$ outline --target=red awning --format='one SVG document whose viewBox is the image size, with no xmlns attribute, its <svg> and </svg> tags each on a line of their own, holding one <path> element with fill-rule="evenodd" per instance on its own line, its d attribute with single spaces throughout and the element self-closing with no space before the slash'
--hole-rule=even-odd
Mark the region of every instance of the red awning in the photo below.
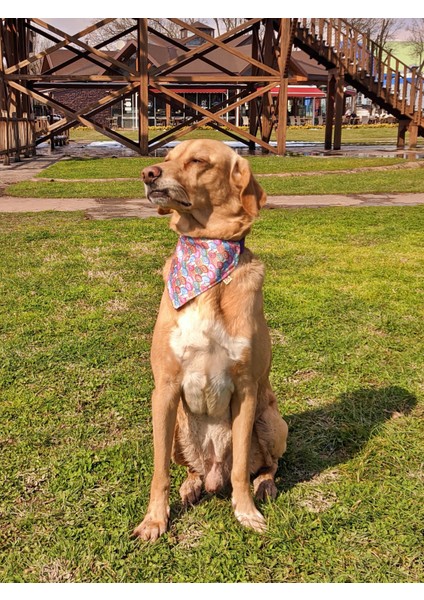
<svg viewBox="0 0 424 600">
<path fill-rule="evenodd" d="M 288 85 L 288 97 L 317 98 L 325 98 L 326 94 L 316 86 L 298 85 L 300 86 Z M 228 90 L 225 88 L 187 88 L 169 88 L 175 93 L 220 93 L 225 94 Z M 271 89 L 271 94 L 276 96 L 279 92 L 279 85 Z M 157 93 L 159 92 L 152 87 L 151 91 Z"/>
<path fill-rule="evenodd" d="M 226 88 L 170 88 L 172 92 L 177 93 L 220 93 L 224 94 L 228 91 L 227 90 Z M 155 93 L 159 93 L 157 89 L 152 88 L 151 91 Z"/>
<path fill-rule="evenodd" d="M 288 85 L 288 97 L 291 98 L 295 97 L 308 98 L 325 98 L 327 94 L 315 86 L 296 86 Z M 271 95 L 278 95 L 279 91 L 279 86 L 271 89 Z"/>
</svg>

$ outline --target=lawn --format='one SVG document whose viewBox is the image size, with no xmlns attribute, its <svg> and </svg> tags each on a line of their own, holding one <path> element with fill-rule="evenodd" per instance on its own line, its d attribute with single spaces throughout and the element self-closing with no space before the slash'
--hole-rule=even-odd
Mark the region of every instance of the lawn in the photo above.
<svg viewBox="0 0 424 600">
<path fill-rule="evenodd" d="M 422 168 L 405 168 L 401 170 L 396 168 L 410 166 L 407 160 L 398 158 L 379 157 L 375 158 L 339 157 L 299 157 L 255 156 L 248 158 L 253 171 L 266 192 L 271 195 L 370 193 L 387 193 L 424 192 L 424 180 Z M 140 177 L 141 170 L 144 166 L 158 162 L 163 159 L 151 158 L 74 158 L 61 161 L 42 171 L 37 178 L 8 186 L 7 195 L 22 197 L 52 197 L 139 198 L 144 197 L 144 189 Z M 424 160 L 419 160 L 413 164 L 424 166 Z"/>
<path fill-rule="evenodd" d="M 342 140 L 343 144 L 359 144 L 363 145 L 386 144 L 396 144 L 397 134 L 397 125 L 383 125 L 365 125 L 353 126 L 347 125 L 342 127 Z M 287 129 L 287 141 L 292 142 L 311 142 L 324 143 L 325 127 L 321 126 L 312 126 L 292 127 L 290 125 Z M 81 127 L 70 129 L 70 139 L 77 142 L 86 141 L 103 141 L 109 139 L 92 129 Z M 211 139 L 224 140 L 232 140 L 232 138 L 219 131 L 209 128 L 204 127 L 195 130 L 178 139 L 190 139 L 207 137 Z M 138 140 L 138 131 L 132 130 L 121 130 L 118 132 L 132 140 Z M 163 133 L 166 130 L 158 128 L 149 128 L 149 138 L 152 139 Z M 419 138 L 417 146 L 422 147 L 424 144 L 423 138 Z M 273 131 L 271 139 L 275 141 L 275 131 Z M 409 138 L 409 134 L 406 134 L 406 142 Z"/>
<path fill-rule="evenodd" d="M 3 214 L 0 223 L 2 250 L 0 261 L 0 478 L 0 582 L 419 582 L 423 580 L 422 526 L 424 518 L 423 453 L 424 380 L 423 281 L 424 206 L 389 208 L 339 208 L 263 211 L 247 242 L 266 264 L 265 308 L 273 343 L 272 382 L 290 429 L 288 450 L 277 471 L 278 499 L 261 507 L 269 524 L 264 536 L 242 529 L 235 520 L 228 497 L 205 497 L 200 504 L 185 513 L 177 495 L 185 470 L 172 467 L 171 530 L 153 546 L 131 539 L 130 534 L 146 510 L 152 466 L 150 342 L 162 288 L 161 267 L 176 243 L 166 218 L 89 221 L 80 213 Z"/>
<path fill-rule="evenodd" d="M 99 178 L 104 179 L 127 178 L 140 178 L 141 169 L 146 166 L 163 161 L 163 158 L 138 157 L 130 158 L 115 158 L 75 158 L 62 160 L 50 166 L 38 174 L 37 178 L 48 179 L 82 179 Z M 246 156 L 251 165 L 254 174 L 292 173 L 296 172 L 327 171 L 402 165 L 407 163 L 406 159 L 387 157 L 372 157 L 368 158 L 348 157 L 327 158 L 317 157 L 286 157 L 271 155 L 267 156 Z"/>
</svg>

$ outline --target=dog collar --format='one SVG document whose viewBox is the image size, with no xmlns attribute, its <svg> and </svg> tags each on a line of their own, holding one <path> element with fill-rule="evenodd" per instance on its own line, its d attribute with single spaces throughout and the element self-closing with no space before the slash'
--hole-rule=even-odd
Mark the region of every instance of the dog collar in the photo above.
<svg viewBox="0 0 424 600">
<path fill-rule="evenodd" d="M 244 251 L 244 238 L 240 241 L 231 241 L 215 239 L 193 238 L 186 236 L 181 236 L 172 257 L 170 270 L 167 282 L 167 289 L 174 308 L 178 309 L 189 301 L 227 278 L 236 267 L 239 261 L 240 254 Z"/>
</svg>

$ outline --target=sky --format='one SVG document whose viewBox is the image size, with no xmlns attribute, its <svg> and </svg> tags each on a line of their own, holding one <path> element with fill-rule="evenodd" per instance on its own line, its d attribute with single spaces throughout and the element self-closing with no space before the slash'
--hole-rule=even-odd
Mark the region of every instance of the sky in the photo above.
<svg viewBox="0 0 424 600">
<path fill-rule="evenodd" d="M 409 17 L 419 17 L 423 15 L 422 0 L 408 0 L 407 4 L 391 2 L 382 3 L 376 2 L 357 2 L 340 5 L 340 0 L 303 0 L 300 5 L 293 2 L 279 4 L 280 10 L 275 10 L 275 3 L 261 3 L 256 0 L 246 0 L 230 3 L 226 0 L 214 0 L 213 4 L 200 3 L 196 0 L 185 0 L 179 4 L 176 11 L 179 18 L 185 18 L 204 13 L 200 18 L 210 18 L 211 6 L 213 6 L 213 12 L 229 17 L 248 15 L 252 17 L 258 16 L 259 11 L 263 17 L 271 17 L 280 11 L 286 17 L 306 17 L 310 16 L 319 17 L 339 17 L 341 5 L 345 14 L 351 17 L 386 18 L 403 18 L 405 14 Z M 42 9 L 44 14 L 57 15 L 53 20 L 60 21 L 66 20 L 65 25 L 73 27 L 75 22 L 86 20 L 73 17 L 77 13 L 88 15 L 86 19 L 90 21 L 100 14 L 112 14 L 118 12 L 119 17 L 131 17 L 140 4 L 126 3 L 115 3 L 95 0 L 85 3 L 60 2 L 49 0 L 46 0 L 35 9 Z M 19 3 L 10 3 L 3 2 L 2 11 L 4 17 L 26 17 L 34 12 L 34 0 L 19 0 Z M 141 9 L 144 13 L 152 11 L 158 17 L 165 17 L 170 14 L 169 3 L 144 3 Z M 79 30 L 78 24 L 73 33 Z M 263 14 L 269 11 L 269 15 Z M 9 12 L 13 14 L 4 14 Z"/>
<path fill-rule="evenodd" d="M 78 32 L 87 27 L 91 24 L 93 20 L 99 19 L 104 17 L 82 18 L 46 18 L 38 17 L 41 19 L 48 22 L 58 28 L 61 29 L 67 33 L 73 34 Z M 404 40 L 408 38 L 407 23 L 413 19 L 404 19 L 405 23 L 401 30 L 397 33 L 396 38 L 398 40 Z M 203 19 L 200 16 L 199 19 Z"/>
</svg>

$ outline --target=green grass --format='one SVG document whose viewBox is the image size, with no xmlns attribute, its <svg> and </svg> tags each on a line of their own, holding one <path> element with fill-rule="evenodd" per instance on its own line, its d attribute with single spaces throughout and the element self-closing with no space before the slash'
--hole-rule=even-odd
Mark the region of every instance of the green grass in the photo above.
<svg viewBox="0 0 424 600">
<path fill-rule="evenodd" d="M 360 158 L 340 157 L 334 158 L 312 157 L 248 157 L 254 172 L 266 192 L 270 195 L 312 194 L 387 193 L 424 192 L 424 178 L 421 169 L 390 170 L 391 166 L 406 165 L 407 160 L 395 158 Z M 69 159 L 60 161 L 39 173 L 40 181 L 28 180 L 7 187 L 7 195 L 22 197 L 82 198 L 86 197 L 101 198 L 144 198 L 144 188 L 139 175 L 143 167 L 159 160 L 153 158 L 104 158 L 100 159 Z M 336 173 L 336 172 L 364 168 L 371 170 L 351 173 Z M 301 174 L 295 177 L 272 177 L 272 174 Z M 372 170 L 374 167 L 387 167 L 386 171 Z M 121 177 L 135 180 L 119 181 Z M 104 181 L 88 181 L 91 179 L 101 179 Z M 327 171 L 337 171 L 332 174 Z"/>
<path fill-rule="evenodd" d="M 171 530 L 153 546 L 132 540 L 129 535 L 146 510 L 152 466 L 150 399 L 153 385 L 149 363 L 151 336 L 162 290 L 161 267 L 175 244 L 175 234 L 169 231 L 167 219 L 87 221 L 81 213 L 1 215 L 0 300 L 0 582 L 419 582 L 423 580 L 422 526 L 424 515 L 423 472 L 424 337 L 423 280 L 424 207 L 263 211 L 247 242 L 266 264 L 265 309 L 273 343 L 272 383 L 290 428 L 289 446 L 277 472 L 278 499 L 261 507 L 270 525 L 267 534 L 259 535 L 240 528 L 233 516 L 229 498 L 211 497 L 184 513 L 177 494 L 185 471 L 172 467 Z"/>
<path fill-rule="evenodd" d="M 286 178 L 270 177 L 265 178 L 257 177 L 260 184 L 269 195 L 300 195 L 349 194 L 367 194 L 374 193 L 378 194 L 389 193 L 393 194 L 412 193 L 424 193 L 424 174 L 422 169 L 411 170 L 379 172 L 370 172 L 336 175 L 307 176 Z"/>
<path fill-rule="evenodd" d="M 73 158 L 60 161 L 43 170 L 38 176 L 42 178 L 63 179 L 81 179 L 100 178 L 105 179 L 128 178 L 140 178 L 141 171 L 144 167 L 162 161 L 162 158 L 140 158 Z M 254 174 L 269 173 L 282 173 L 316 171 L 323 171 L 390 166 L 407 163 L 406 159 L 392 158 L 353 158 L 349 157 L 327 158 L 315 157 L 247 156 Z"/>
<path fill-rule="evenodd" d="M 81 179 L 100 178 L 104 179 L 127 178 L 140 178 L 141 170 L 145 167 L 158 162 L 164 159 L 138 157 L 134 158 L 127 157 L 125 158 L 76 158 L 61 160 L 40 172 L 37 177 L 47 178 L 72 179 Z"/>
<path fill-rule="evenodd" d="M 370 145 L 384 143 L 396 144 L 397 134 L 397 125 L 342 126 L 342 140 L 343 144 L 353 144 Z M 292 141 L 313 142 L 324 143 L 325 129 L 323 126 L 311 127 L 289 127 L 287 129 L 287 140 Z M 70 139 L 77 142 L 86 141 L 103 141 L 109 139 L 99 133 L 88 128 L 75 128 L 70 130 Z M 209 139 L 226 140 L 233 139 L 223 133 L 210 128 L 203 128 L 192 131 L 178 139 L 191 139 L 208 137 Z M 138 132 L 130 130 L 120 130 L 120 133 L 133 140 L 138 140 Z M 155 129 L 151 128 L 149 131 L 149 138 L 152 139 L 163 133 L 164 129 Z M 423 139 L 419 137 L 418 146 L 422 147 L 424 143 Z M 274 130 L 271 139 L 275 140 L 275 132 Z M 405 140 L 409 139 L 408 133 Z"/>
</svg>

